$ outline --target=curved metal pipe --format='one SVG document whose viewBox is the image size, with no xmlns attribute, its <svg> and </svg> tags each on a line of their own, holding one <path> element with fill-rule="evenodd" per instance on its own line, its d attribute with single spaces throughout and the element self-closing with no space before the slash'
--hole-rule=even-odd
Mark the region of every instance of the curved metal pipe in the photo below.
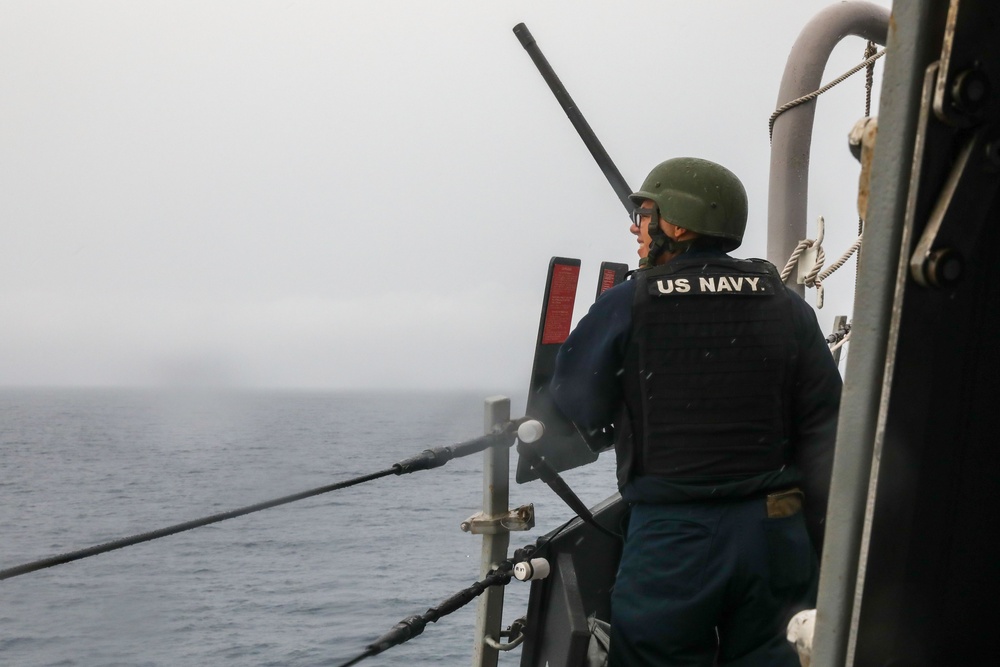
<svg viewBox="0 0 1000 667">
<path fill-rule="evenodd" d="M 774 123 L 772 139 L 768 204 L 768 229 L 767 258 L 780 268 L 784 265 L 800 240 L 806 238 L 806 216 L 810 151 L 816 99 L 785 111 Z M 776 108 L 818 89 L 825 66 L 833 49 L 846 36 L 857 36 L 883 45 L 886 41 L 890 12 L 886 8 L 867 2 L 841 2 L 822 10 L 804 27 L 792 48 L 781 81 Z M 802 294 L 803 286 L 793 286 Z"/>
</svg>

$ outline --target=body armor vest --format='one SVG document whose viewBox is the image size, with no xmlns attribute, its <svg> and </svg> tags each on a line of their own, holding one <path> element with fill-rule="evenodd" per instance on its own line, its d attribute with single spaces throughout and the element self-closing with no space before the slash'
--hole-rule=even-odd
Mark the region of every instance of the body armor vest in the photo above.
<svg viewBox="0 0 1000 667">
<path fill-rule="evenodd" d="M 688 258 L 681 256 L 662 266 L 638 273 L 633 313 L 633 333 L 625 355 L 624 383 L 625 402 L 617 444 L 620 485 L 637 475 L 687 478 L 709 476 L 746 476 L 779 469 L 789 461 L 790 385 L 797 352 L 790 299 L 774 266 L 762 260 L 738 260 L 723 256 Z"/>
</svg>

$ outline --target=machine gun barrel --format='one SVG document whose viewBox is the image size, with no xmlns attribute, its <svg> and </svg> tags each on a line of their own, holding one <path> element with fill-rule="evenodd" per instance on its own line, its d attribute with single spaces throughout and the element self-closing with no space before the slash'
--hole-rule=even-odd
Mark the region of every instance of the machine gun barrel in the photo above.
<svg viewBox="0 0 1000 667">
<path fill-rule="evenodd" d="M 521 23 L 514 27 L 513 31 L 529 55 L 594 158 L 611 186 L 630 215 L 634 207 L 629 198 L 632 191 L 586 120 L 541 51 L 525 24 Z"/>
</svg>

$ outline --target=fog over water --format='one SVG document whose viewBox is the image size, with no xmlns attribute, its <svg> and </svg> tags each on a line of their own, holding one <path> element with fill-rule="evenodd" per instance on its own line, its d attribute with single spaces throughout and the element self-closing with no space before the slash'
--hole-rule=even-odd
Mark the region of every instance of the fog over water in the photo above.
<svg viewBox="0 0 1000 667">
<path fill-rule="evenodd" d="M 237 1 L 66 2 L 7 0 L 0 25 L 0 296 L 0 386 L 213 386 L 272 388 L 468 388 L 492 393 L 524 388 L 528 379 L 546 265 L 553 254 L 583 259 L 576 317 L 590 304 L 601 260 L 637 262 L 624 210 L 510 29 L 524 21 L 628 182 L 635 188 L 653 165 L 671 156 L 694 155 L 724 163 L 742 177 L 749 193 L 751 219 L 742 255 L 764 256 L 769 153 L 767 125 L 789 49 L 806 21 L 831 2 L 824 0 L 567 2 Z M 846 133 L 865 110 L 862 73 L 822 97 L 818 107 L 808 216 L 827 216 L 827 256 L 835 260 L 857 234 L 855 195 L 859 167 L 846 148 Z M 852 309 L 854 260 L 828 280 L 822 328 Z M 861 60 L 864 42 L 850 37 L 835 50 L 822 80 L 829 81 Z"/>
</svg>

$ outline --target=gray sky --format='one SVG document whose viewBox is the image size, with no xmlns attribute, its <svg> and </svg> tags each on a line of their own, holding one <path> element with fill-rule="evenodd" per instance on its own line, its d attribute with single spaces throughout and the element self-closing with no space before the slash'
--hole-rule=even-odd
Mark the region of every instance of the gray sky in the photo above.
<svg viewBox="0 0 1000 667">
<path fill-rule="evenodd" d="M 693 155 L 724 163 L 742 177 L 750 196 L 750 223 L 741 256 L 764 256 L 769 154 L 767 124 L 790 47 L 801 29 L 829 0 L 556 2 L 361 1 L 93 2 L 2 1 L 0 16 L 0 386 L 225 384 L 250 387 L 355 388 L 470 388 L 492 393 L 526 389 L 547 262 L 553 254 L 583 259 L 576 317 L 592 302 L 600 260 L 637 263 L 623 208 L 510 29 L 524 21 L 630 185 L 636 188 L 651 167 L 670 156 Z M 856 236 L 857 163 L 846 150 L 846 134 L 864 110 L 864 77 L 861 73 L 819 99 L 808 217 L 827 216 L 826 254 L 831 263 Z M 834 314 L 851 312 L 854 260 L 829 279 L 821 323 L 829 331 Z M 829 81 L 861 60 L 864 42 L 850 37 L 835 50 L 822 80 Z"/>
</svg>

